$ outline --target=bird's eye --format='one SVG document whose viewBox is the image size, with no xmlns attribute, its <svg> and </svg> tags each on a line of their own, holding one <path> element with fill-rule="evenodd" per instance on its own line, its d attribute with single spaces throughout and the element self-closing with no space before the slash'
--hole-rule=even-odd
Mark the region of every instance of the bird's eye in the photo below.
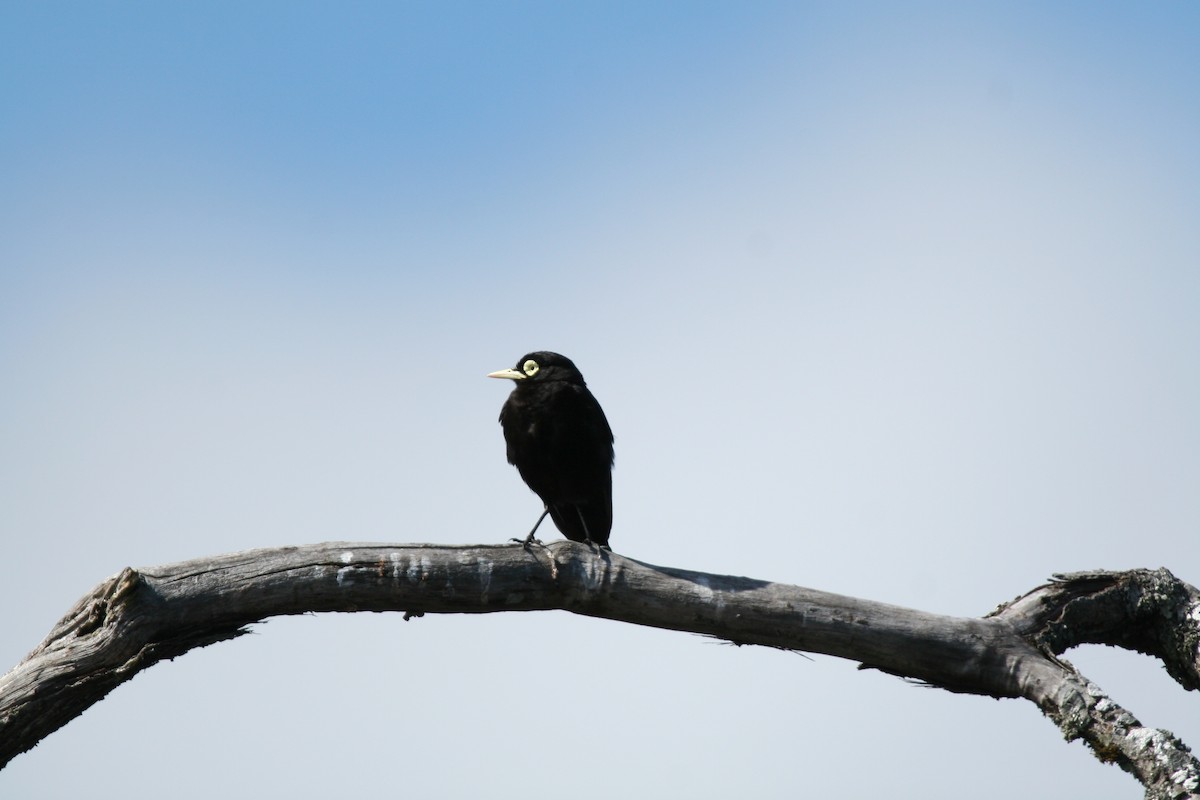
<svg viewBox="0 0 1200 800">
<path fill-rule="evenodd" d="M 540 367 L 537 362 L 531 359 L 524 362 L 522 369 L 526 376 L 533 377 L 538 372 Z"/>
</svg>

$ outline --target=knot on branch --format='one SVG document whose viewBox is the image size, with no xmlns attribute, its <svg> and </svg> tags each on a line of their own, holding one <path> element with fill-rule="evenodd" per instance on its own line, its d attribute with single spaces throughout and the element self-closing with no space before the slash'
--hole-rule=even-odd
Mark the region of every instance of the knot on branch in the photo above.
<svg viewBox="0 0 1200 800">
<path fill-rule="evenodd" d="M 120 608 L 127 603 L 129 598 L 143 582 L 141 574 L 132 568 L 126 567 L 121 572 L 99 585 L 87 596 L 80 601 L 60 622 L 49 639 L 55 639 L 67 634 L 85 636 L 109 624 Z"/>
</svg>

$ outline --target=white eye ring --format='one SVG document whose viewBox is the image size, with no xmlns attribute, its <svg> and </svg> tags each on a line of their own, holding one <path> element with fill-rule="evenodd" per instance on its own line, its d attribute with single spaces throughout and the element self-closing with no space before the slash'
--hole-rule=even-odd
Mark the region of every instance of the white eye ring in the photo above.
<svg viewBox="0 0 1200 800">
<path fill-rule="evenodd" d="M 531 359 L 524 362 L 522 369 L 526 376 L 533 377 L 538 372 L 540 368 L 537 362 Z"/>
</svg>

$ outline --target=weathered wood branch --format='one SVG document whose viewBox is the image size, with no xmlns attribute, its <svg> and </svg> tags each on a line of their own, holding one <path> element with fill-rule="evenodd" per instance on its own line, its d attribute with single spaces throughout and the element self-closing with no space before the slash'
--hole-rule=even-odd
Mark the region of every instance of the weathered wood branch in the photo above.
<svg viewBox="0 0 1200 800">
<path fill-rule="evenodd" d="M 247 632 L 247 626 L 270 616 L 325 611 L 402 611 L 409 615 L 558 609 L 637 624 L 709 635 L 733 642 L 823 653 L 952 691 L 1032 700 L 1071 739 L 1083 739 L 1102 761 L 1116 763 L 1136 777 L 1154 800 L 1195 796 L 1200 784 L 1200 764 L 1170 732 L 1145 727 L 1057 655 L 1080 643 L 1102 643 L 1135 649 L 1161 659 L 1184 689 L 1200 688 L 1200 593 L 1165 570 L 1074 573 L 1037 588 L 980 619 L 950 617 L 788 585 L 660 567 L 563 540 L 546 547 L 336 543 L 243 552 L 140 570 L 126 568 L 81 599 L 31 654 L 0 680 L 0 767 L 33 746 L 138 672 L 164 659 Z"/>
</svg>

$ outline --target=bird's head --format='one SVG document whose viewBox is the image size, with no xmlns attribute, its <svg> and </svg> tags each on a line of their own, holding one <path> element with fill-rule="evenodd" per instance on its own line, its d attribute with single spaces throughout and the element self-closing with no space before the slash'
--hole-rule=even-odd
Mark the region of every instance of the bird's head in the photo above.
<svg viewBox="0 0 1200 800">
<path fill-rule="evenodd" d="M 580 385 L 586 385 L 582 375 L 572 361 L 566 357 L 557 353 L 546 351 L 538 351 L 527 354 L 519 359 L 514 368 L 489 373 L 487 377 L 509 379 L 515 381 L 518 387 L 528 383 L 551 381 L 565 381 Z"/>
</svg>

